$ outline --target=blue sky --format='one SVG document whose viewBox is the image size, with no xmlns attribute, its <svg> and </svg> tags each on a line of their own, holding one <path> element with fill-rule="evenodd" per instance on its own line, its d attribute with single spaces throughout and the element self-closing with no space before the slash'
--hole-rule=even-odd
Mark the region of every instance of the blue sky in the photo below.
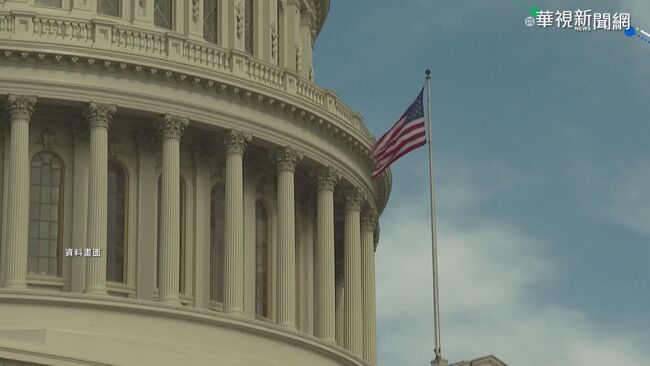
<svg viewBox="0 0 650 366">
<path fill-rule="evenodd" d="M 375 136 L 385 131 L 414 99 L 422 85 L 424 68 L 432 68 L 434 139 L 436 161 L 441 289 L 443 356 L 454 362 L 493 353 L 512 366 L 622 364 L 628 366 L 647 365 L 650 354 L 650 109 L 650 45 L 616 32 L 577 32 L 569 30 L 529 28 L 524 25 L 528 5 L 550 10 L 591 9 L 602 12 L 631 12 L 633 25 L 650 30 L 650 2 L 643 0 L 557 1 L 471 0 L 378 0 L 370 1 L 332 1 L 330 16 L 316 44 L 316 82 L 340 95 L 354 109 L 362 113 Z M 379 365 L 426 366 L 433 355 L 430 245 L 426 149 L 420 149 L 393 165 L 394 188 L 387 208 L 381 218 L 382 234 L 377 259 Z"/>
</svg>

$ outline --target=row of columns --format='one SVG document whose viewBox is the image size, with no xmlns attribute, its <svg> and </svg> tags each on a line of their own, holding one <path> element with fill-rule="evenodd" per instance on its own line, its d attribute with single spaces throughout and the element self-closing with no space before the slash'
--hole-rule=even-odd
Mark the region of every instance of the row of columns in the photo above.
<svg viewBox="0 0 650 366">
<path fill-rule="evenodd" d="M 338 332 L 342 330 L 344 348 L 376 365 L 375 316 L 374 231 L 377 215 L 371 209 L 361 214 L 364 197 L 360 189 L 349 189 L 345 195 L 345 240 L 344 273 L 345 277 L 343 309 L 344 315 L 343 330 L 337 325 L 334 234 L 334 188 L 340 177 L 333 167 L 325 167 L 314 172 L 317 191 L 317 233 L 315 253 L 315 308 L 314 323 L 315 336 L 328 343 L 336 344 Z M 6 196 L 8 211 L 6 233 L 5 288 L 26 289 L 29 191 L 29 124 L 36 102 L 36 97 L 10 95 L 6 101 L 11 121 L 10 150 Z M 190 121 L 186 118 L 166 114 L 157 122 L 162 138 L 162 171 L 159 291 L 159 302 L 179 305 L 179 242 L 180 224 L 177 216 L 180 209 L 180 137 Z M 221 137 L 226 157 L 225 180 L 224 312 L 238 315 L 244 313 L 244 237 L 243 153 L 251 138 L 250 134 L 230 129 Z M 277 171 L 278 229 L 278 271 L 277 318 L 279 326 L 296 331 L 295 215 L 294 181 L 296 168 L 303 156 L 293 148 L 283 147 L 272 155 Z M 87 246 L 106 252 L 107 229 L 108 163 L 108 131 L 117 107 L 109 104 L 89 103 L 85 112 L 85 119 L 90 129 L 90 150 L 88 197 Z M 106 256 L 101 256 L 87 260 L 84 292 L 93 295 L 106 295 Z"/>
</svg>

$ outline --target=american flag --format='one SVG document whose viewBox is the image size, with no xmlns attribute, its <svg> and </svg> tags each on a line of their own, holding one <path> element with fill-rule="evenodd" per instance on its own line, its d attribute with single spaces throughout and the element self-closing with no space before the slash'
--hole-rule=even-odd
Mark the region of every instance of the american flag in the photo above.
<svg viewBox="0 0 650 366">
<path fill-rule="evenodd" d="M 413 150 L 426 144 L 426 133 L 424 115 L 423 97 L 424 87 L 414 102 L 400 118 L 391 129 L 379 138 L 375 144 L 373 150 L 376 166 L 372 176 L 375 177 L 384 171 L 395 161 L 404 155 Z"/>
</svg>

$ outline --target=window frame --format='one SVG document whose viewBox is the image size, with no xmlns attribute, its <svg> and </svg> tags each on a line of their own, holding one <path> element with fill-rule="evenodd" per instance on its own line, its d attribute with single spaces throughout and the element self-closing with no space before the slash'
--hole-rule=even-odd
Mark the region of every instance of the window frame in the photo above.
<svg viewBox="0 0 650 366">
<path fill-rule="evenodd" d="M 176 0 L 153 0 L 153 20 L 154 26 L 159 28 L 171 30 L 175 29 L 176 4 Z M 169 27 L 156 23 L 156 1 L 161 1 L 168 2 L 170 8 L 169 21 Z"/>
<path fill-rule="evenodd" d="M 118 5 L 118 10 L 117 8 L 118 13 L 117 15 L 102 13 L 100 11 L 100 2 L 103 1 L 112 1 L 110 0 L 97 0 L 96 3 L 96 12 L 98 15 L 110 17 L 115 18 L 122 18 L 123 14 L 123 0 L 116 0 Z"/>
<path fill-rule="evenodd" d="M 203 39 L 207 42 L 213 44 L 219 44 L 219 37 L 221 32 L 219 32 L 221 8 L 220 0 L 204 0 L 203 5 Z M 212 31 L 206 28 L 206 18 L 207 20 L 209 15 L 213 21 L 212 23 L 213 27 Z M 206 3 L 209 1 L 213 2 L 213 8 L 210 13 L 206 14 Z M 207 31 L 211 31 L 212 40 L 208 39 L 206 36 Z"/>
<path fill-rule="evenodd" d="M 64 251 L 63 244 L 64 218 L 65 212 L 64 208 L 65 202 L 65 163 L 63 157 L 57 152 L 51 149 L 40 149 L 33 153 L 30 157 L 29 198 L 28 215 L 28 236 L 27 271 L 27 275 L 63 279 L 64 275 L 63 270 L 63 255 Z M 34 158 L 45 153 L 52 155 L 60 163 L 60 183 L 58 187 L 59 191 L 58 213 L 57 211 L 58 218 L 57 223 L 58 225 L 56 243 L 57 241 L 56 257 L 57 267 L 56 274 L 37 272 L 30 271 L 29 264 L 30 255 L 29 254 L 29 246 L 31 223 L 31 209 L 32 203 L 31 199 L 32 189 L 32 166 Z M 34 220 L 40 222 L 40 207 L 39 210 L 39 220 Z M 39 205 L 43 204 L 39 200 Z M 37 256 L 37 260 L 42 256 Z M 41 240 L 40 237 L 35 240 Z M 49 189 L 52 190 L 51 184 Z M 38 187 L 41 187 L 40 182 Z M 40 223 L 39 230 L 40 232 Z"/>
<path fill-rule="evenodd" d="M 32 2 L 33 6 L 38 7 L 46 8 L 51 9 L 65 9 L 67 4 L 67 1 L 65 0 L 60 0 L 61 4 L 60 6 L 43 4 L 38 3 L 38 1 L 43 1 L 41 0 L 32 0 Z"/>
</svg>

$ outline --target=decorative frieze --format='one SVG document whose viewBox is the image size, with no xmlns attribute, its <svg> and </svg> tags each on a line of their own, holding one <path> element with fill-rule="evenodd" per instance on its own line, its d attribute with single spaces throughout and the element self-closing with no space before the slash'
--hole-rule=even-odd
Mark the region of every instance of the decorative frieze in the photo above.
<svg viewBox="0 0 650 366">
<path fill-rule="evenodd" d="M 56 135 L 54 131 L 49 128 L 47 128 L 41 133 L 41 137 L 40 141 L 42 145 L 45 149 L 51 149 L 54 145 L 56 142 Z"/>
<path fill-rule="evenodd" d="M 242 40 L 245 24 L 244 26 L 245 7 L 243 3 L 244 2 L 239 1 L 235 7 L 236 29 L 237 38 Z"/>
<path fill-rule="evenodd" d="M 274 60 L 275 59 L 277 55 L 278 45 L 278 26 L 276 21 L 272 21 L 270 26 L 271 32 L 271 56 Z"/>
</svg>

